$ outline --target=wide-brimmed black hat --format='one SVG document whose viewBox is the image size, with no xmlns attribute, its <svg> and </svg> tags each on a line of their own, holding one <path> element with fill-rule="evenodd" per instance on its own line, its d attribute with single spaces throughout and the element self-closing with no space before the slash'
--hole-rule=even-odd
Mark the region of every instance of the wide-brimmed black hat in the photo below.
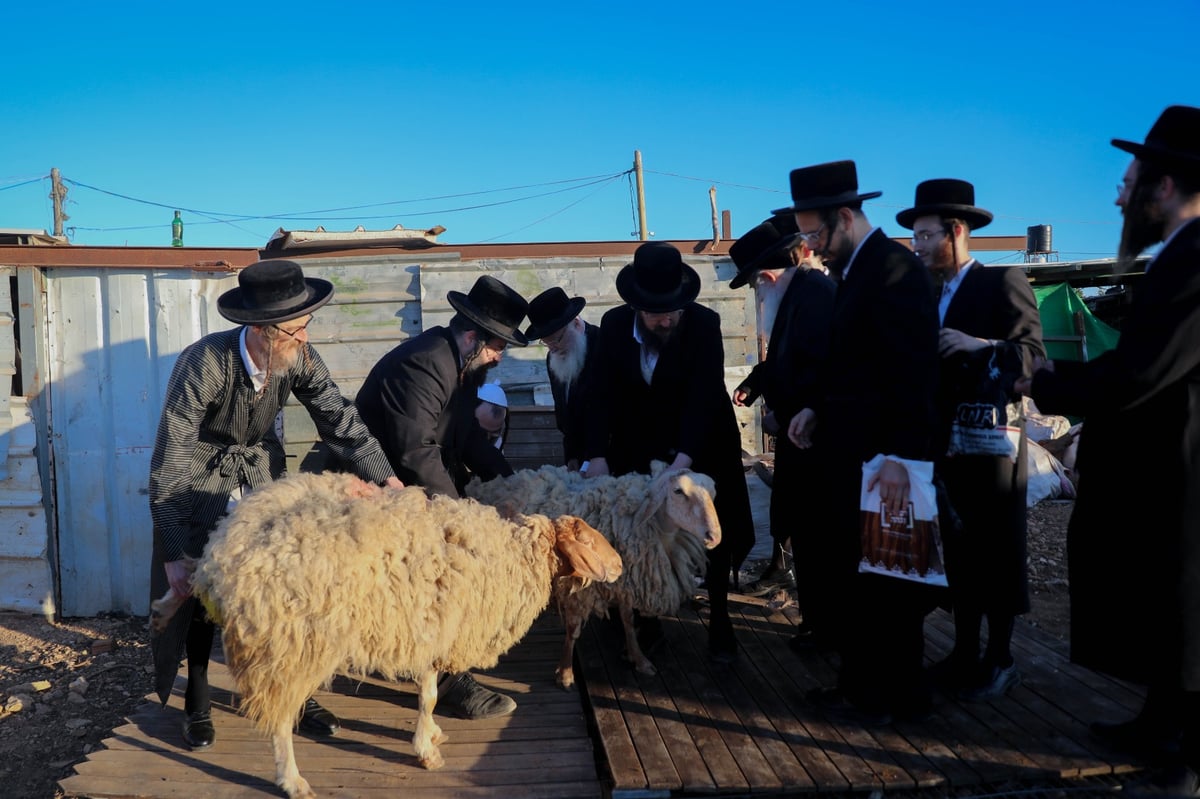
<svg viewBox="0 0 1200 799">
<path fill-rule="evenodd" d="M 583 297 L 569 298 L 561 287 L 553 287 L 542 292 L 529 302 L 528 316 L 531 323 L 524 333 L 529 340 L 541 339 L 554 334 L 578 316 L 587 303 Z"/>
<path fill-rule="evenodd" d="M 790 187 L 793 206 L 773 210 L 771 214 L 781 214 L 846 206 L 881 196 L 882 191 L 859 193 L 856 166 L 853 160 L 843 160 L 795 169 L 790 172 Z"/>
<path fill-rule="evenodd" d="M 527 346 L 528 340 L 518 329 L 528 310 L 528 303 L 516 291 L 489 275 L 483 275 L 477 279 L 467 295 L 454 290 L 447 293 L 447 299 L 456 310 L 493 335 L 518 346 Z"/>
<path fill-rule="evenodd" d="M 319 278 L 305 278 L 298 263 L 290 260 L 276 259 L 252 263 L 238 274 L 239 287 L 224 292 L 217 300 L 217 311 L 227 319 L 238 324 L 263 326 L 283 322 L 311 313 L 329 301 L 333 293 L 333 283 Z"/>
<path fill-rule="evenodd" d="M 729 284 L 730 289 L 737 289 L 749 282 L 757 271 L 764 269 L 774 269 L 787 268 L 794 265 L 789 251 L 801 239 L 798 231 L 787 234 L 782 233 L 775 223 L 775 219 L 782 221 L 787 218 L 781 215 L 757 225 L 730 245 L 729 254 L 738 271 Z M 789 215 L 793 222 L 792 226 L 795 230 L 794 216 Z"/>
<path fill-rule="evenodd" d="M 649 242 L 639 246 L 635 251 L 633 261 L 621 269 L 615 280 L 616 289 L 623 300 L 635 309 L 651 313 L 663 313 L 677 310 L 696 299 L 700 290 L 700 279 L 695 270 L 683 262 L 681 253 L 677 248 L 667 242 Z"/>
<path fill-rule="evenodd" d="M 916 220 L 923 216 L 935 215 L 944 218 L 962 219 L 971 230 L 977 230 L 992 222 L 993 216 L 989 211 L 975 206 L 974 191 L 973 185 L 967 181 L 956 179 L 931 179 L 921 183 L 916 186 L 914 207 L 900 212 L 896 216 L 898 223 L 905 228 L 912 229 Z"/>
<path fill-rule="evenodd" d="M 1140 160 L 1163 165 L 1190 175 L 1200 175 L 1200 108 L 1176 105 L 1165 109 L 1150 130 L 1143 144 L 1114 138 L 1111 143 L 1120 149 L 1131 153 Z"/>
</svg>

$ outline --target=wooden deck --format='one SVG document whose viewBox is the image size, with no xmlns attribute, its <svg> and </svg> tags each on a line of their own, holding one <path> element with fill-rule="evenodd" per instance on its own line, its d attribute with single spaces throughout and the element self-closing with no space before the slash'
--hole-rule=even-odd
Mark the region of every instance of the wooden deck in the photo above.
<svg viewBox="0 0 1200 799">
<path fill-rule="evenodd" d="M 1087 735 L 1088 720 L 1128 718 L 1140 705 L 1139 691 L 1067 663 L 1063 646 L 1018 621 L 1015 649 L 1025 681 L 1006 698 L 982 705 L 941 700 L 931 721 L 867 729 L 826 719 L 802 698 L 809 688 L 832 683 L 835 671 L 828 655 L 795 655 L 786 646 L 794 621 L 759 599 L 735 596 L 733 604 L 742 653 L 734 666 L 711 667 L 704 653 L 707 611 L 699 601 L 666 623 L 667 644 L 654 653 L 658 676 L 635 675 L 621 659 L 617 622 L 592 621 L 577 649 L 583 692 L 563 692 L 552 680 L 562 634 L 553 613 L 546 613 L 527 638 L 479 681 L 515 695 L 519 709 L 510 717 L 480 723 L 438 717 L 451 740 L 442 747 L 447 766 L 433 773 L 419 767 L 410 747 L 417 706 L 412 684 L 339 680 L 318 698 L 343 720 L 343 730 L 333 739 L 296 738 L 297 764 L 319 795 L 346 799 L 380 797 L 614 797 L 783 796 L 877 792 L 906 797 L 1088 794 L 1106 792 L 1142 765 L 1108 751 Z M 190 752 L 180 741 L 183 676 L 166 710 L 150 701 L 59 785 L 68 796 L 103 798 L 211 797 L 217 799 L 276 796 L 270 744 L 232 708 L 229 677 L 217 657 L 212 665 L 217 743 L 208 751 Z M 937 660 L 949 649 L 953 625 L 940 611 L 927 624 L 927 656 Z"/>
</svg>

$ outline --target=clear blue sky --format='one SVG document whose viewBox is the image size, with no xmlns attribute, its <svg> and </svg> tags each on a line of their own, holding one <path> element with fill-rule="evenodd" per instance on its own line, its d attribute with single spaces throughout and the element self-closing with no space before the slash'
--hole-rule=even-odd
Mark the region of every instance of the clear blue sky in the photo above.
<svg viewBox="0 0 1200 799">
<path fill-rule="evenodd" d="M 68 183 L 66 232 L 80 245 L 168 245 L 173 208 L 183 208 L 189 246 L 263 246 L 274 230 L 445 226 L 442 243 L 631 240 L 637 228 L 630 175 L 635 149 L 643 154 L 648 227 L 661 240 L 711 236 L 710 185 L 739 235 L 788 202 L 788 171 L 796 167 L 848 157 L 857 161 L 861 188 L 885 193 L 866 207 L 869 218 L 891 235 L 902 235 L 894 214 L 912 204 L 915 184 L 931 177 L 959 177 L 975 183 L 978 202 L 997 216 L 985 233 L 1024 236 L 1028 225 L 1050 224 L 1062 260 L 1111 256 L 1121 219 L 1112 202 L 1128 157 L 1108 144 L 1113 137 L 1141 140 L 1165 105 L 1200 105 L 1200 0 L 967 3 L 638 2 L 568 3 L 76 3 L 19 3 L 5 11 L 5 45 L 0 51 L 0 227 L 52 229 L 49 170 L 57 166 Z"/>
</svg>

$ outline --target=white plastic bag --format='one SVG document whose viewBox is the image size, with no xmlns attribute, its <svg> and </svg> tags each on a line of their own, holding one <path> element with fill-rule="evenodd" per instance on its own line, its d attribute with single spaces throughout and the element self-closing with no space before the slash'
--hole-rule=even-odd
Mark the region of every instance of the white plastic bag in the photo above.
<svg viewBox="0 0 1200 799">
<path fill-rule="evenodd" d="M 858 570 L 934 585 L 947 586 L 939 529 L 936 492 L 933 481 L 933 463 L 928 461 L 917 461 L 879 454 L 863 465 L 860 511 L 862 555 Z M 891 460 L 904 466 L 908 472 L 910 487 L 909 503 L 904 513 L 892 517 L 884 507 L 877 484 L 868 491 L 867 487 L 886 460 Z"/>
</svg>

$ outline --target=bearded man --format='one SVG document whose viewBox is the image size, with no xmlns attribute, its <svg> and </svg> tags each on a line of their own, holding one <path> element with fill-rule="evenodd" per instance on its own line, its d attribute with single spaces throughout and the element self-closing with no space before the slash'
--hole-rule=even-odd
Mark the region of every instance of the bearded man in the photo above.
<svg viewBox="0 0 1200 799">
<path fill-rule="evenodd" d="M 1048 361 L 1022 386 L 1046 413 L 1079 415 L 1085 418 L 1077 459 L 1078 493 L 1068 530 L 1072 661 L 1148 688 L 1142 712 L 1130 722 L 1092 724 L 1093 733 L 1113 745 L 1145 755 L 1164 756 L 1181 747 L 1183 760 L 1129 793 L 1200 796 L 1200 490 L 1200 263 L 1200 107 L 1172 106 L 1164 110 L 1142 143 L 1113 139 L 1113 145 L 1134 155 L 1115 201 L 1125 215 L 1118 260 L 1126 270 L 1146 247 L 1163 241 L 1138 283 L 1116 347 L 1088 362 Z M 1155 427 L 1152 435 L 1145 430 L 1148 419 Z"/>
<path fill-rule="evenodd" d="M 183 652 L 187 651 L 188 677 L 184 701 L 183 739 L 193 749 L 204 749 L 215 741 L 207 670 L 216 627 L 191 594 L 189 559 L 200 558 L 213 527 L 243 493 L 285 475 L 285 453 L 276 429 L 277 417 L 290 393 L 306 406 L 325 445 L 364 480 L 401 487 L 380 447 L 331 378 L 329 370 L 309 342 L 307 330 L 315 312 L 332 297 L 333 287 L 328 281 L 304 277 L 299 264 L 284 259 L 254 263 L 238 274 L 239 285 L 217 298 L 218 313 L 240 327 L 210 334 L 184 349 L 172 370 L 156 435 L 149 478 L 149 497 L 153 528 L 152 598 L 160 597 L 169 587 L 188 600 L 163 633 L 152 638 L 156 669 L 156 690 L 164 705 L 169 697 Z M 340 728 L 337 718 L 310 698 L 305 704 L 300 730 L 330 736 Z"/>
<path fill-rule="evenodd" d="M 456 312 L 446 327 L 434 326 L 391 350 L 374 366 L 359 391 L 355 402 L 365 423 L 380 442 L 396 472 L 407 484 L 423 486 L 428 493 L 458 498 L 472 474 L 484 481 L 514 473 L 501 451 L 491 444 L 475 416 L 478 392 L 490 370 L 500 363 L 507 345 L 526 346 L 527 340 L 518 328 L 527 313 L 527 303 L 516 291 L 489 275 L 479 277 L 468 294 L 450 290 L 446 297 Z M 438 684 L 438 707 L 467 719 L 483 719 L 506 715 L 516 709 L 515 700 L 480 686 L 469 672 L 443 675 Z"/>
<path fill-rule="evenodd" d="M 529 340 L 539 339 L 547 348 L 546 362 L 555 408 L 556 425 L 563 436 L 564 464 L 572 471 L 579 471 L 586 462 L 585 450 L 587 420 L 593 400 L 600 331 L 598 327 L 588 323 L 579 316 L 587 301 L 582 297 L 568 298 L 562 288 L 554 287 L 543 292 L 530 301 L 528 313 L 531 324 L 524 333 Z"/>
<path fill-rule="evenodd" d="M 710 552 L 706 579 L 710 601 L 709 650 L 714 662 L 729 663 L 736 657 L 737 646 L 728 609 L 729 582 L 754 544 L 754 530 L 741 454 L 740 430 L 724 384 L 724 355 L 719 314 L 694 302 L 700 291 L 700 275 L 683 261 L 680 251 L 668 243 L 652 242 L 638 246 L 632 263 L 623 267 L 616 277 L 616 290 L 626 304 L 608 310 L 601 319 L 599 371 L 585 454 L 590 461 L 587 476 L 633 472 L 649 473 L 654 459 L 668 463 L 670 469 L 688 468 L 711 476 L 716 484 L 715 507 L 721 527 L 721 543 Z M 641 638 L 654 637 L 655 622 L 649 622 Z"/>
<path fill-rule="evenodd" d="M 947 573 L 953 604 L 956 643 L 948 659 L 934 666 L 931 675 L 938 687 L 972 701 L 992 700 L 1009 692 L 1021 679 L 1010 646 L 1016 616 L 1029 611 L 1026 546 L 1027 439 L 1024 416 L 973 421 L 985 434 L 1006 427 L 1016 432 L 1017 446 L 1006 436 L 994 452 L 963 452 L 951 447 L 952 424 L 963 418 L 959 411 L 980 408 L 980 386 L 987 386 L 988 375 L 998 371 L 1006 393 L 1018 377 L 1030 374 L 1035 358 L 1045 358 L 1040 318 L 1034 294 L 1022 270 L 1016 267 L 983 266 L 969 253 L 969 234 L 991 223 L 992 213 L 975 206 L 974 186 L 958 179 L 933 179 L 917 185 L 914 206 L 897 214 L 899 225 L 913 230 L 912 248 L 932 274 L 940 296 L 938 427 L 936 467 L 961 522 L 961 530 L 942 524 Z M 980 654 L 982 619 L 987 617 L 987 652 Z M 1004 402 L 1020 400 L 1013 392 Z"/>
<path fill-rule="evenodd" d="M 772 218 L 750 230 L 730 246 L 730 257 L 738 270 L 729 285 L 733 289 L 752 283 L 758 301 L 760 329 L 769 333 L 765 357 L 733 392 L 733 403 L 741 408 L 753 404 L 760 395 L 764 402 L 764 429 L 775 438 L 775 456 L 770 505 L 770 527 L 774 545 L 772 559 L 758 581 L 770 585 L 774 576 L 787 573 L 785 547 L 789 546 L 793 554 L 799 603 L 804 619 L 790 645 L 801 648 L 821 637 L 815 630 L 811 592 L 817 583 L 810 571 L 818 564 L 808 553 L 813 529 L 805 508 L 820 468 L 815 450 L 799 450 L 788 438 L 785 431 L 794 415 L 815 402 L 828 351 L 835 290 L 833 282 L 812 264 L 820 262 L 799 236 L 792 214 Z"/>
</svg>

